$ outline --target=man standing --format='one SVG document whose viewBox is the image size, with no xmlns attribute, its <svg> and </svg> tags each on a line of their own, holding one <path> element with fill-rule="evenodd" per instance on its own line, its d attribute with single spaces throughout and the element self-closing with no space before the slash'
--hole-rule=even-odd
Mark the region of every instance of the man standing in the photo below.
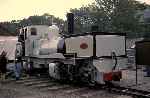
<svg viewBox="0 0 150 98">
<path fill-rule="evenodd" d="M 17 80 L 19 80 L 21 76 L 22 71 L 22 67 L 21 62 L 22 61 L 21 58 L 18 57 L 15 61 L 14 71 L 16 79 Z"/>
<path fill-rule="evenodd" d="M 0 57 L 0 65 L 1 79 L 4 80 L 5 80 L 6 76 L 7 68 L 6 70 L 7 61 L 6 54 L 8 54 L 4 51 L 3 51 Z"/>
</svg>

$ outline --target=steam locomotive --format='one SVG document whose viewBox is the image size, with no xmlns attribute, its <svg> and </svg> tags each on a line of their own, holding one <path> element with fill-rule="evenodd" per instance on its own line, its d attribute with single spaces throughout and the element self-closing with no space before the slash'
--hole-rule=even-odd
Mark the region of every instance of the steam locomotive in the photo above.
<svg viewBox="0 0 150 98">
<path fill-rule="evenodd" d="M 122 74 L 120 69 L 119 66 L 124 65 L 126 61 L 126 38 L 124 33 L 110 33 L 104 32 L 94 31 L 90 33 L 79 34 L 75 34 L 66 36 L 61 35 L 60 32 L 59 28 L 55 25 L 50 26 L 42 25 L 30 25 L 32 26 L 27 26 L 20 29 L 20 32 L 18 36 L 18 42 L 16 46 L 16 58 L 20 58 L 21 57 L 24 61 L 25 62 L 30 64 L 35 69 L 45 69 L 43 68 L 49 69 L 49 75 L 54 78 L 59 80 L 80 81 L 90 84 L 104 84 L 108 81 L 118 81 L 122 78 Z M 73 20 L 74 16 L 71 12 L 67 15 L 68 19 L 68 32 L 72 34 L 74 26 Z"/>
</svg>

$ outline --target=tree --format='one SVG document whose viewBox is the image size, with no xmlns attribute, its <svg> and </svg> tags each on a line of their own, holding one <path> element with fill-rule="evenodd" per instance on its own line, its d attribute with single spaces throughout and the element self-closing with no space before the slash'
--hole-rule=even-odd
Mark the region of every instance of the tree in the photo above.
<svg viewBox="0 0 150 98">
<path fill-rule="evenodd" d="M 78 9 L 71 9 L 71 13 L 72 11 L 76 16 L 75 21 L 77 33 L 78 32 L 90 31 L 90 29 L 89 29 L 92 25 L 96 25 L 99 26 L 99 30 L 103 32 L 113 32 L 128 33 L 126 34 L 130 36 L 133 35 L 137 35 L 135 34 L 143 31 L 141 30 L 144 30 L 143 26 L 140 25 L 139 21 L 141 17 L 141 14 L 136 14 L 140 11 L 142 11 L 148 7 L 149 5 L 144 4 L 146 3 L 141 3 L 137 1 L 133 0 L 95 0 L 95 2 L 93 4 L 82 7 Z M 84 29 L 84 30 L 81 29 L 85 28 Z"/>
<path fill-rule="evenodd" d="M 53 25 L 51 24 L 56 23 L 59 27 L 63 26 L 61 25 L 64 24 L 64 20 L 60 19 L 59 18 L 52 15 L 50 15 L 47 13 L 44 14 L 40 16 L 36 15 L 32 16 L 30 16 L 26 19 L 20 20 L 13 20 L 10 22 L 1 22 L 0 24 L 1 28 L 0 26 L 1 35 L 17 35 L 17 29 L 18 29 L 25 26 L 36 25 Z"/>
</svg>

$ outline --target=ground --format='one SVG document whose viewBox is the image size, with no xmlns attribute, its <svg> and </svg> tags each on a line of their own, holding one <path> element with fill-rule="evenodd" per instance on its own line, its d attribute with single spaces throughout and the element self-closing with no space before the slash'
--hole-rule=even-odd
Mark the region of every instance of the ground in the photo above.
<svg viewBox="0 0 150 98">
<path fill-rule="evenodd" d="M 37 81 L 41 82 L 41 80 L 37 80 L 36 82 L 33 78 L 33 80 L 25 82 L 24 80 L 21 80 L 17 82 L 15 80 L 0 82 L 0 98 L 132 98 L 128 96 L 125 96 L 108 92 L 108 91 L 92 89 L 88 87 L 74 87 L 69 85 L 68 88 L 66 84 L 65 87 L 63 84 L 59 85 L 56 82 L 54 86 L 50 81 L 49 83 L 45 82 L 39 84 L 41 85 L 40 87 Z M 48 86 L 44 86 L 42 87 L 43 84 L 49 85 Z M 60 88 L 61 87 L 63 88 Z"/>
<path fill-rule="evenodd" d="M 3 81 L 0 80 L 0 98 L 131 98 L 133 97 L 118 94 L 110 92 L 105 90 L 97 89 L 92 89 L 88 87 L 82 86 L 84 87 L 73 86 L 69 84 L 60 84 L 59 82 L 53 81 L 49 78 L 45 80 L 33 77 L 28 77 L 30 78 L 25 78 L 21 80 L 17 81 L 15 79 L 9 78 L 7 80 Z M 129 87 L 136 89 L 142 90 L 149 91 L 150 85 L 149 80 L 150 82 L 150 78 L 148 77 L 143 77 L 145 76 L 145 72 L 143 72 L 143 69 L 139 69 L 138 72 L 138 83 L 136 86 L 135 71 L 134 69 L 130 70 L 126 69 L 127 70 L 123 70 L 123 79 L 119 82 L 114 82 L 122 86 Z"/>
</svg>

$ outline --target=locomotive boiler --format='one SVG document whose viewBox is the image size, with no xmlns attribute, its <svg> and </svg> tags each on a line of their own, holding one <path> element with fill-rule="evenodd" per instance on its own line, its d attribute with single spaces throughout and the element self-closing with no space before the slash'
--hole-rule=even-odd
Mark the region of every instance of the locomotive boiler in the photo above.
<svg viewBox="0 0 150 98">
<path fill-rule="evenodd" d="M 37 69 L 49 69 L 49 75 L 54 78 L 60 80 L 76 81 L 80 81 L 91 84 L 97 84 L 95 83 L 103 84 L 107 82 L 108 81 L 119 81 L 121 78 L 122 74 L 119 66 L 124 65 L 126 62 L 126 41 L 125 34 L 123 33 L 111 33 L 95 31 L 88 33 L 80 34 L 76 34 L 65 36 L 61 35 L 60 32 L 59 28 L 55 25 L 50 26 L 42 25 L 32 25 L 20 29 L 20 34 L 18 35 L 18 39 L 16 57 L 20 57 L 26 62 L 33 66 L 32 67 L 32 68 Z M 73 14 L 69 13 L 68 16 L 68 28 L 69 28 L 68 32 L 73 32 Z"/>
</svg>

